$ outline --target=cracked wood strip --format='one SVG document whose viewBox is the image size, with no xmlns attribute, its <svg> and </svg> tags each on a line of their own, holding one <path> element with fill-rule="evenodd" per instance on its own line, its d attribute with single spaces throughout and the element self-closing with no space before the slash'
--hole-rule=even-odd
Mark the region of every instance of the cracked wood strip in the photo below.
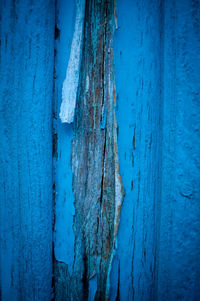
<svg viewBox="0 0 200 301">
<path fill-rule="evenodd" d="M 55 223 L 55 300 L 60 298 L 78 300 L 86 298 L 93 298 L 97 291 L 96 299 L 105 299 L 109 292 L 109 276 L 113 253 L 114 245 L 118 227 L 121 204 L 123 196 L 121 180 L 119 173 L 119 166 L 117 148 L 117 127 L 114 110 L 115 102 L 113 47 L 113 38 L 116 16 L 114 1 L 86 2 L 82 57 L 81 71 L 79 75 L 79 85 L 74 130 L 74 139 L 72 147 L 72 154 L 73 188 L 75 200 L 74 230 L 75 236 L 75 244 L 69 242 L 65 243 L 64 232 L 60 226 L 61 219 L 71 237 L 70 205 L 73 201 L 68 192 L 70 173 L 67 169 L 70 150 L 69 143 L 72 136 L 72 125 L 63 125 L 57 119 L 61 95 L 62 79 L 65 75 L 64 66 L 67 62 L 63 64 L 62 53 L 65 39 L 64 35 L 69 36 L 69 29 L 65 25 L 66 13 L 63 13 L 63 1 L 58 1 L 57 8 L 57 31 L 61 33 L 56 40 L 55 75 L 55 84 L 54 125 L 57 144 L 54 160 L 56 218 Z M 71 260 L 74 251 L 74 263 L 73 268 Z"/>
<path fill-rule="evenodd" d="M 114 1 L 86 1 L 82 61 L 74 129 L 74 137 L 72 147 L 72 164 L 75 213 L 74 220 L 75 244 L 74 271 L 72 276 L 73 286 L 73 296 L 74 300 L 78 300 L 87 298 L 89 294 L 89 281 L 97 274 L 97 285 L 96 300 L 105 300 L 109 295 L 109 277 L 118 226 L 123 195 L 121 179 L 119 173 L 119 168 L 117 148 L 117 128 L 114 111 L 115 99 L 113 50 L 114 20 Z"/>
<path fill-rule="evenodd" d="M 119 129 L 118 143 L 119 147 L 120 170 L 126 195 L 121 215 L 120 228 L 118 235 L 118 246 L 112 264 L 109 300 L 146 300 L 182 298 L 199 298 L 198 281 L 198 273 L 199 267 L 195 259 L 199 256 L 198 244 L 199 230 L 198 217 L 199 213 L 198 190 L 196 184 L 199 174 L 199 170 L 197 158 L 198 140 L 198 119 L 197 115 L 198 95 L 197 85 L 198 81 L 198 66 L 195 51 L 198 42 L 199 10 L 197 1 L 147 1 L 118 0 L 117 4 L 119 28 L 115 36 L 115 66 L 117 93 L 117 118 Z M 84 280 L 85 296 L 93 297 L 96 291 L 97 277 L 95 273 L 90 276 L 89 285 L 87 281 L 87 274 L 88 258 L 86 253 L 82 266 L 86 268 L 79 280 Z M 90 82 L 88 72 L 84 75 L 86 95 L 90 90 Z M 60 165 L 64 165 L 63 170 L 67 169 L 62 157 L 67 153 L 67 148 L 57 151 L 62 158 Z M 105 130 L 108 113 L 105 109 L 100 127 Z M 67 229 L 67 236 L 72 223 L 67 217 L 63 229 Z M 64 270 L 70 283 L 68 267 L 60 263 L 60 269 Z M 66 191 L 69 192 L 69 177 L 65 179 Z M 72 203 L 68 193 L 66 203 Z M 77 223 L 77 232 L 83 227 Z M 187 208 L 187 216 L 183 209 Z M 177 94 L 173 95 L 175 89 Z"/>
</svg>

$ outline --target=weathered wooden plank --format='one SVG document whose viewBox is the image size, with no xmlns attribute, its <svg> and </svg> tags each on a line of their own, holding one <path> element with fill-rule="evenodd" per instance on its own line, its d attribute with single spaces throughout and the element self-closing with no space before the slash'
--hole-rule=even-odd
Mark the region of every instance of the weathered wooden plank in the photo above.
<svg viewBox="0 0 200 301">
<path fill-rule="evenodd" d="M 118 246 L 111 274 L 111 285 L 110 300 L 154 300 L 155 296 L 156 254 L 156 239 L 157 205 L 160 200 L 159 195 L 159 149 L 161 144 L 160 135 L 161 130 L 160 117 L 161 112 L 160 107 L 161 99 L 160 95 L 161 63 L 162 56 L 161 51 L 161 18 L 160 1 L 117 1 L 117 13 L 119 29 L 115 32 L 114 45 L 115 68 L 117 103 L 117 116 L 119 131 L 118 139 L 120 171 L 125 192 L 124 204 L 122 208 L 118 239 Z"/>
<path fill-rule="evenodd" d="M 117 139 L 116 130 L 117 132 L 114 108 L 115 104 L 115 85 L 114 80 L 113 41 L 114 29 L 115 25 L 114 18 L 114 1 L 86 1 L 82 61 L 74 129 L 74 136 L 72 150 L 72 158 L 73 188 L 75 200 L 75 216 L 74 221 L 75 243 L 74 273 L 73 280 L 75 291 L 75 297 L 78 301 L 79 297 L 85 299 L 89 296 L 89 280 L 96 275 L 97 289 L 95 300 L 104 300 L 109 297 L 109 275 L 112 262 L 115 245 L 115 239 L 118 227 L 121 205 L 123 197 L 123 190 L 118 168 Z"/>
<path fill-rule="evenodd" d="M 54 129 L 53 154 L 53 162 L 54 167 L 53 171 L 54 179 L 54 216 L 55 218 L 53 227 L 54 229 L 54 280 L 55 300 L 69 300 L 70 296 L 70 278 L 73 270 L 74 250 L 74 240 L 73 223 L 74 205 L 73 207 L 74 198 L 72 190 L 71 152 L 71 143 L 73 135 L 73 125 L 62 124 L 59 115 L 62 98 L 62 87 L 66 74 L 67 65 L 69 60 L 75 20 L 75 1 L 68 1 L 58 0 L 56 7 L 56 24 L 55 47 L 54 83 L 53 124 Z"/>
<path fill-rule="evenodd" d="M 86 10 L 87 14 L 80 85 L 74 128 L 72 155 L 73 185 L 75 200 L 75 217 L 72 221 L 73 208 L 72 201 L 70 159 L 71 149 L 70 144 L 73 137 L 72 127 L 58 124 L 58 158 L 57 163 L 59 167 L 56 172 L 57 198 L 56 205 L 58 216 L 56 228 L 56 272 L 60 271 L 58 292 L 62 294 L 62 280 L 65 288 L 65 298 L 84 298 L 92 301 L 95 297 L 105 299 L 106 283 L 110 282 L 110 300 L 195 300 L 199 298 L 198 282 L 199 278 L 199 208 L 198 197 L 199 161 L 198 150 L 199 131 L 198 112 L 199 108 L 198 71 L 198 62 L 195 53 L 199 46 L 198 28 L 199 24 L 199 7 L 196 1 L 132 1 L 117 1 L 118 23 L 119 29 L 115 32 L 114 49 L 117 102 L 116 100 L 118 128 L 119 162 L 125 195 L 121 216 L 117 247 L 112 263 L 110 281 L 106 282 L 107 265 L 97 260 L 100 253 L 99 246 L 108 239 L 103 236 L 108 232 L 112 233 L 114 220 L 113 215 L 113 167 L 112 139 L 109 135 L 113 118 L 110 110 L 103 110 L 103 118 L 100 118 L 99 99 L 104 99 L 102 92 L 106 94 L 111 79 L 106 79 L 107 71 L 113 77 L 109 62 L 105 63 L 112 51 L 112 47 L 102 56 L 101 36 L 103 36 L 103 26 L 97 30 L 102 15 L 103 5 L 100 9 L 95 1 L 87 2 Z M 102 156 L 106 144 L 105 150 L 109 155 L 109 180 L 104 193 L 112 200 L 109 213 L 109 220 L 107 224 L 93 200 L 101 197 L 101 188 L 98 184 L 101 178 Z M 70 47 L 73 29 L 68 33 L 61 1 L 59 1 L 61 37 L 57 43 L 60 58 L 64 48 L 64 36 L 67 32 Z M 58 69 L 63 75 L 57 74 L 58 91 L 61 91 L 68 59 L 62 57 L 58 62 Z M 99 229 L 95 231 L 97 216 L 102 219 L 102 234 L 97 236 Z M 103 39 L 104 45 L 109 45 L 111 37 L 108 33 L 107 40 Z M 58 92 L 58 107 L 61 100 L 61 92 Z M 100 265 L 105 266 L 102 272 L 97 272 Z M 63 195 L 67 193 L 66 202 L 62 201 Z M 74 221 L 75 246 L 72 227 Z M 72 259 L 75 254 L 74 271 Z M 61 215 L 63 203 L 65 211 Z M 110 137 L 109 143 L 104 142 Z M 186 207 L 188 215 L 184 213 Z M 110 240 L 112 246 L 112 234 Z M 112 3 L 107 1 L 108 6 Z"/>
<path fill-rule="evenodd" d="M 67 282 L 71 281 L 71 297 L 75 300 L 83 299 L 91 295 L 91 279 L 95 279 L 97 288 L 96 299 L 105 299 L 109 292 L 109 275 L 115 244 L 115 239 L 118 227 L 121 204 L 123 195 L 119 173 L 117 147 L 117 128 L 114 111 L 115 101 L 115 90 L 113 69 L 114 65 L 113 58 L 113 36 L 115 24 L 114 17 L 114 1 L 102 1 L 98 2 L 86 1 L 81 71 L 79 77 L 79 86 L 75 118 L 72 154 L 73 189 L 75 201 L 74 230 L 75 237 L 73 270 L 72 275 L 68 274 Z M 55 256 L 57 261 L 61 261 L 57 255 L 59 235 L 57 231 L 61 232 L 57 227 L 58 222 L 56 220 L 56 229 Z M 59 181 L 58 170 L 55 171 L 56 189 Z M 64 262 L 72 267 L 72 261 L 65 257 Z M 55 129 L 61 138 L 58 121 Z M 61 155 L 67 159 L 67 154 L 71 152 L 65 148 L 66 152 Z M 56 296 L 60 295 L 61 286 L 56 289 Z M 59 144 L 62 150 L 64 142 L 60 140 Z M 56 206 L 59 210 L 58 198 L 56 195 Z M 56 266 L 61 268 L 62 263 L 57 262 Z M 61 159 L 55 160 L 56 167 Z M 67 139 L 66 133 L 62 138 Z M 65 218 L 66 224 L 71 225 Z"/>
</svg>

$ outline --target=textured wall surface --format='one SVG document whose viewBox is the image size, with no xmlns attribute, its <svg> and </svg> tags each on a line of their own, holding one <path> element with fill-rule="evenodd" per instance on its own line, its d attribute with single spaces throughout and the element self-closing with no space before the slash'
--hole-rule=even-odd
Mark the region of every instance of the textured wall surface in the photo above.
<svg viewBox="0 0 200 301">
<path fill-rule="evenodd" d="M 173 301 L 177 300 L 192 301 L 200 300 L 200 141 L 199 133 L 200 95 L 200 3 L 195 0 L 171 0 L 167 1 L 131 0 L 86 0 L 81 61 L 74 123 L 62 124 L 59 117 L 62 95 L 62 88 L 70 55 L 76 20 L 76 0 L 38 1 L 24 0 L 18 1 L 0 0 L 1 29 L 0 70 L 0 132 L 1 136 L 0 181 L 0 301 L 29 300 L 100 300 Z M 121 211 L 116 211 L 117 203 L 125 193 Z M 120 192 L 118 200 L 116 186 Z"/>
<path fill-rule="evenodd" d="M 1 48 L 0 53 L 0 130 L 1 138 L 0 143 L 1 147 L 0 160 L 0 288 L 1 295 L 0 299 L 4 301 L 51 300 L 52 293 L 51 289 L 52 275 L 52 133 L 52 102 L 53 80 L 54 22 L 54 1 L 7 1 L 0 0 L 0 7 L 1 24 L 0 29 Z"/>
<path fill-rule="evenodd" d="M 199 82 L 200 78 L 199 74 L 200 58 L 200 6 L 199 1 L 192 1 L 188 0 L 180 1 L 176 1 L 165 2 L 164 9 L 163 57 L 162 108 L 163 115 L 162 122 L 162 189 L 160 201 L 160 230 L 158 244 L 158 300 L 200 300 L 200 201 L 200 133 L 200 86 Z"/>
</svg>

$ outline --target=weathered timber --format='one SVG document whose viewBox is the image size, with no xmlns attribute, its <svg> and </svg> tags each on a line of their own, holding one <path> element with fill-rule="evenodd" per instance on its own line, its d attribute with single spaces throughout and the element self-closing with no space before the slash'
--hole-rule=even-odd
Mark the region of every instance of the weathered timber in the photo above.
<svg viewBox="0 0 200 301">
<path fill-rule="evenodd" d="M 114 109 L 115 105 L 115 94 L 113 48 L 113 38 L 115 26 L 114 17 L 114 1 L 86 1 L 84 31 L 82 55 L 82 61 L 74 129 L 74 136 L 72 148 L 72 158 L 73 188 L 75 200 L 75 212 L 74 221 L 75 243 L 74 272 L 73 278 L 74 296 L 75 300 L 86 299 L 89 293 L 89 280 L 97 274 L 97 285 L 96 300 L 104 300 L 108 297 L 109 289 L 109 276 L 118 226 L 121 205 L 123 196 L 121 180 L 119 173 L 117 145 L 117 128 Z"/>
</svg>

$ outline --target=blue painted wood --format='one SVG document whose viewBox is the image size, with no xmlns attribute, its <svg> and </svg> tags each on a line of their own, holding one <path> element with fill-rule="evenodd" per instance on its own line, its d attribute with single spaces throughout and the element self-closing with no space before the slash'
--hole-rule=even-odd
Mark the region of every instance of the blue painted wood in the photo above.
<svg viewBox="0 0 200 301">
<path fill-rule="evenodd" d="M 1 42 L 0 57 L 0 134 L 1 138 L 0 143 L 1 150 L 0 155 L 0 290 L 1 294 L 0 299 L 4 301 L 51 300 L 52 294 L 51 288 L 52 276 L 52 139 L 52 102 L 53 80 L 54 42 L 54 1 L 7 1 L 0 1 L 0 14 L 1 18 L 0 35 Z"/>
<path fill-rule="evenodd" d="M 163 66 L 163 84 L 162 93 L 163 105 L 162 110 L 163 118 L 162 133 L 163 131 L 162 150 L 162 190 L 160 206 L 160 230 L 158 244 L 159 248 L 158 257 L 158 300 L 200 300 L 200 201 L 200 151 L 200 137 L 199 133 L 200 121 L 200 87 L 199 83 L 200 53 L 200 37 L 199 32 L 200 10 L 199 1 L 194 1 L 186 0 L 180 1 L 176 0 L 165 3 L 164 7 Z"/>
<path fill-rule="evenodd" d="M 74 252 L 74 234 L 73 230 L 74 200 L 72 189 L 71 153 L 71 143 L 73 136 L 73 124 L 62 124 L 59 116 L 62 99 L 62 88 L 63 82 L 66 76 L 67 65 L 69 60 L 75 22 L 75 1 L 69 1 L 58 0 L 56 6 L 56 25 L 55 54 L 54 77 L 54 91 L 53 114 L 53 132 L 54 142 L 53 167 L 54 195 L 54 241 L 54 281 L 55 285 L 54 289 L 55 293 L 55 300 L 69 300 L 71 287 L 70 278 L 73 270 Z"/>
<path fill-rule="evenodd" d="M 199 75 L 197 70 L 200 64 L 199 56 L 194 53 L 199 53 L 200 39 L 198 31 L 199 25 L 199 4 L 194 1 L 167 1 L 160 6 L 159 2 L 140 1 L 133 4 L 129 1 L 118 1 L 117 5 L 119 29 L 116 33 L 115 42 L 115 60 L 116 88 L 118 95 L 118 113 L 120 168 L 126 193 L 121 216 L 121 221 L 118 240 L 118 249 L 113 265 L 111 299 L 115 300 L 117 292 L 122 300 L 195 300 L 199 300 L 200 289 L 199 284 L 200 279 L 199 268 L 200 223 L 199 158 L 200 141 L 199 136 Z M 133 10 L 127 10 L 127 6 L 132 6 Z M 130 165 L 134 159 L 134 166 Z"/>
<path fill-rule="evenodd" d="M 199 21 L 199 10 L 198 3 L 194 1 L 168 1 L 164 3 L 160 1 L 126 1 L 117 1 L 118 28 L 115 33 L 114 50 L 117 103 L 118 140 L 120 168 L 125 193 L 118 238 L 118 247 L 113 260 L 110 281 L 110 300 L 179 300 L 198 300 L 199 296 L 199 236 L 199 186 L 199 131 L 198 112 L 199 108 L 198 71 L 198 56 L 194 54 L 199 48 L 199 37 L 198 33 Z M 71 222 L 65 218 L 61 221 L 71 228 Z M 64 48 L 64 39 L 58 46 L 61 53 Z M 61 28 L 66 25 L 62 17 Z M 60 244 L 60 251 L 64 245 Z"/>
<path fill-rule="evenodd" d="M 200 48 L 199 25 L 200 7 L 198 1 L 193 0 L 147 1 L 117 0 L 118 28 L 115 32 L 114 42 L 115 78 L 116 83 L 119 162 L 125 196 L 123 205 L 115 255 L 113 259 L 110 280 L 110 300 L 172 300 L 200 300 L 200 282 L 200 226 L 199 181 L 200 177 L 199 152 L 200 146 L 199 125 L 199 54 Z M 1 138 L 0 175 L 0 299 L 4 301 L 17 300 L 52 300 L 52 240 L 54 244 L 54 285 L 57 289 L 56 300 L 69 300 L 73 289 L 71 280 L 74 258 L 74 233 L 73 229 L 74 199 L 72 188 L 71 155 L 71 143 L 73 136 L 73 125 L 62 125 L 58 117 L 61 101 L 61 91 L 69 57 L 75 18 L 75 1 L 56 0 L 56 33 L 54 42 L 55 8 L 55 1 L 6 1 L 0 0 L 1 27 L 0 72 L 0 134 Z M 89 300 L 94 300 L 98 284 L 96 275 L 88 281 Z M 53 125 L 53 169 L 52 164 L 52 123 Z M 106 117 L 101 126 L 103 130 L 106 124 Z M 52 120 L 52 98 L 54 98 L 53 107 L 53 123 Z M 52 221 L 52 207 L 54 211 L 54 221 Z M 55 236 L 52 239 L 52 223 Z"/>
<path fill-rule="evenodd" d="M 161 143 L 161 97 L 160 92 L 161 70 L 161 20 L 160 1 L 127 1 L 117 1 L 118 28 L 115 33 L 114 44 L 115 69 L 117 102 L 117 118 L 119 130 L 118 140 L 120 171 L 125 192 L 124 202 L 122 208 L 118 239 L 118 249 L 115 256 L 111 278 L 111 292 L 110 299 L 131 300 L 151 300 L 155 299 L 156 253 L 157 205 L 160 201 L 159 190 L 159 155 Z"/>
<path fill-rule="evenodd" d="M 55 41 L 55 49 L 56 53 L 55 60 L 55 71 L 54 75 L 55 79 L 54 84 L 54 118 L 53 122 L 54 128 L 54 146 L 55 150 L 54 155 L 54 173 L 55 195 L 55 224 L 54 233 L 55 255 L 55 259 L 68 265 L 70 275 L 72 272 L 72 268 L 74 256 L 74 243 L 73 220 L 74 208 L 73 203 L 74 199 L 72 189 L 71 153 L 71 143 L 73 135 L 73 124 L 62 124 L 59 116 L 62 99 L 62 87 L 66 74 L 67 66 L 70 54 L 71 45 L 73 34 L 75 19 L 75 5 L 74 1 L 68 1 L 58 0 L 56 8 L 56 23 L 58 35 Z"/>
</svg>

